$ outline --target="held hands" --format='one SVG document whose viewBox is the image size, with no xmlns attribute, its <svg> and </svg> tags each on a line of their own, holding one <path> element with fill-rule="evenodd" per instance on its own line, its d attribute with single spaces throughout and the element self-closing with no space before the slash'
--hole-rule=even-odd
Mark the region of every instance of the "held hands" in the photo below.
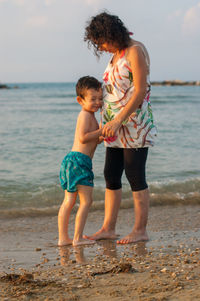
<svg viewBox="0 0 200 301">
<path fill-rule="evenodd" d="M 121 125 L 121 124 L 115 117 L 115 119 L 105 124 L 102 130 L 102 135 L 105 137 L 114 137 L 117 131 Z"/>
<path fill-rule="evenodd" d="M 121 124 L 115 117 L 115 119 L 107 123 L 102 127 L 102 123 L 100 121 L 99 127 L 101 130 L 101 135 L 99 137 L 98 144 L 102 143 L 104 141 L 109 142 L 107 143 L 114 141 L 117 137 L 115 135 L 117 131 L 121 125 Z"/>
<path fill-rule="evenodd" d="M 97 144 L 101 144 L 104 140 L 104 138 L 102 134 L 103 126 L 102 128 L 102 123 L 101 120 L 99 124 L 100 136 L 99 135 L 98 140 Z"/>
<path fill-rule="evenodd" d="M 104 140 L 105 138 L 103 136 L 99 136 L 98 143 L 99 144 L 101 144 Z"/>
</svg>

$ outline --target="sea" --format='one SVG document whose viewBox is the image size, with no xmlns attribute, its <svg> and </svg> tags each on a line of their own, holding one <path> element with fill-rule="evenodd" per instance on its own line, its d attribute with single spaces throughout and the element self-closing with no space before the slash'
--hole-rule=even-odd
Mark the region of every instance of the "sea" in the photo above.
<svg viewBox="0 0 200 301">
<path fill-rule="evenodd" d="M 75 83 L 22 83 L 8 84 L 11 89 L 0 89 L 0 218 L 14 218 L 26 216 L 40 216 L 56 215 L 59 207 L 62 202 L 64 193 L 60 186 L 59 179 L 60 166 L 64 157 L 71 149 L 73 142 L 76 120 L 80 110 L 80 105 L 76 102 Z M 147 179 L 151 195 L 151 205 L 182 204 L 200 204 L 200 92 L 200 86 L 152 86 L 151 97 L 154 119 L 158 132 L 155 146 L 149 149 L 147 164 Z M 105 148 L 103 143 L 98 146 L 93 159 L 93 169 L 95 177 L 95 184 L 93 198 L 94 200 L 92 210 L 104 210 L 104 198 L 105 184 L 103 174 L 105 155 Z M 133 206 L 130 188 L 125 175 L 123 175 L 123 193 L 122 208 L 128 208 Z M 96 115 L 99 121 L 99 111 Z"/>
</svg>

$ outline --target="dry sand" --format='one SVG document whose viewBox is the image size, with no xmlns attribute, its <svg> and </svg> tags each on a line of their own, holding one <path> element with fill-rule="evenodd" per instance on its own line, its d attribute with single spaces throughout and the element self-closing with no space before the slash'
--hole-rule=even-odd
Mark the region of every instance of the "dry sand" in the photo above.
<svg viewBox="0 0 200 301">
<path fill-rule="evenodd" d="M 58 248 L 56 245 L 57 241 L 57 217 L 22 218 L 6 220 L 1 220 L 0 231 L 1 236 L 0 247 L 0 278 L 0 300 L 108 300 L 140 300 L 144 301 L 165 300 L 200 300 L 200 205 L 195 206 L 159 206 L 150 208 L 148 231 L 151 240 L 146 243 L 142 242 L 119 247 L 115 241 L 100 241 L 93 246 L 71 247 Z M 122 209 L 119 214 L 117 232 L 122 236 L 130 231 L 133 221 L 133 214 L 132 209 Z M 85 233 L 90 234 L 99 229 L 103 220 L 103 211 L 95 211 L 90 213 L 86 227 Z M 73 233 L 73 226 L 74 216 L 71 217 L 70 233 Z"/>
</svg>

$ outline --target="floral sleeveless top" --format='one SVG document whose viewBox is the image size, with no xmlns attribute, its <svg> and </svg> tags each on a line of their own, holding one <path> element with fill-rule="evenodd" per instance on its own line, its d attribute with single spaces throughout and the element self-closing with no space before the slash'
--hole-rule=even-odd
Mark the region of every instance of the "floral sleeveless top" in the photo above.
<svg viewBox="0 0 200 301">
<path fill-rule="evenodd" d="M 103 99 L 104 103 L 102 111 L 102 125 L 103 125 L 112 120 L 119 114 L 129 100 L 134 91 L 134 81 L 130 65 L 125 56 L 125 49 L 121 56 L 113 67 L 112 62 L 112 57 L 108 64 L 103 77 Z M 105 138 L 105 147 L 134 148 L 138 148 L 152 146 L 154 145 L 154 140 L 157 131 L 153 121 L 153 116 L 150 101 L 150 91 L 151 89 L 149 75 L 147 78 L 147 91 L 143 102 L 136 111 L 131 114 L 128 119 L 124 121 L 114 137 Z"/>
</svg>

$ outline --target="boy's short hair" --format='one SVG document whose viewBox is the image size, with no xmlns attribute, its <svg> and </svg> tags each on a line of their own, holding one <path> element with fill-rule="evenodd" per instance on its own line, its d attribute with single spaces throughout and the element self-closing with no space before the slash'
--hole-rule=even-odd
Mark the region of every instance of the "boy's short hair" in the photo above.
<svg viewBox="0 0 200 301">
<path fill-rule="evenodd" d="M 102 87 L 102 83 L 100 82 L 95 78 L 91 76 L 84 76 L 79 79 L 76 85 L 76 94 L 82 98 L 84 98 L 86 90 L 91 89 L 98 90 Z"/>
</svg>

